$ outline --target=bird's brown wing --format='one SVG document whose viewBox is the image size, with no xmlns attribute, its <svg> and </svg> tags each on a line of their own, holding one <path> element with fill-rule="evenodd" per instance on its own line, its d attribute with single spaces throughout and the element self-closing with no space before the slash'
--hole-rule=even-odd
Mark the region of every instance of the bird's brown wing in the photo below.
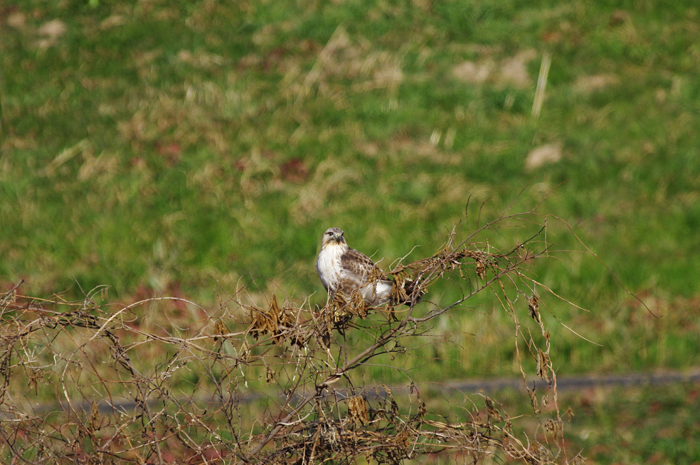
<svg viewBox="0 0 700 465">
<path fill-rule="evenodd" d="M 380 279 L 386 279 L 385 275 L 381 271 L 370 258 L 354 249 L 349 249 L 346 253 L 341 256 L 341 268 L 339 290 L 348 295 L 357 290 L 368 282 L 371 276 Z"/>
</svg>

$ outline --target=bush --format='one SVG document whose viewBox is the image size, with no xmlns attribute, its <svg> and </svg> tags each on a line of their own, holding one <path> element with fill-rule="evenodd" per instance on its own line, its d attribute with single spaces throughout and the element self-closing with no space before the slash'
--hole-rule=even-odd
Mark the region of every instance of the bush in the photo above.
<svg viewBox="0 0 700 465">
<path fill-rule="evenodd" d="M 220 294 L 218 308 L 207 309 L 179 297 L 153 297 L 126 305 L 110 303 L 106 287 L 97 287 L 80 302 L 65 301 L 58 295 L 45 299 L 21 295 L 22 282 L 1 298 L 2 319 L 0 413 L 3 417 L 0 455 L 4 461 L 107 463 L 355 463 L 397 463 L 432 454 L 459 454 L 477 462 L 493 456 L 530 463 L 568 462 L 562 417 L 557 401 L 557 380 L 550 355 L 550 334 L 541 317 L 538 290 L 549 290 L 528 275 L 525 264 L 548 257 L 546 220 L 532 212 L 502 215 L 491 223 L 478 226 L 457 244 L 456 227 L 436 254 L 410 264 L 396 263 L 387 274 L 393 279 L 392 304 L 368 308 L 360 297 L 338 295 L 321 308 L 269 296 L 265 308 L 257 304 L 253 285 L 242 285 L 231 295 Z M 409 391 L 369 382 L 359 373 L 379 356 L 390 356 L 397 371 L 402 359 L 417 355 L 407 342 L 428 333 L 433 322 L 489 289 L 510 318 L 515 337 L 514 356 L 528 395 L 522 400 L 531 406 L 531 415 L 512 417 L 494 400 L 481 393 L 464 397 L 461 405 L 428 407 L 419 387 L 411 381 Z M 523 224 L 537 228 L 530 239 L 498 251 L 486 237 L 490 231 Z M 438 280 L 447 280 L 461 290 L 461 297 L 445 303 L 427 293 Z M 541 397 L 528 384 L 529 365 L 546 386 Z"/>
</svg>

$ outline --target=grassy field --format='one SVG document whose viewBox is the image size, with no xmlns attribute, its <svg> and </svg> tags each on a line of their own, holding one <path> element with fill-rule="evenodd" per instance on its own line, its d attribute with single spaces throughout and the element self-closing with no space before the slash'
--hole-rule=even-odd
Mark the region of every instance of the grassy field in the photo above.
<svg viewBox="0 0 700 465">
<path fill-rule="evenodd" d="M 322 232 L 331 225 L 344 228 L 349 245 L 375 257 L 385 269 L 397 258 L 416 259 L 438 251 L 455 224 L 461 236 L 505 211 L 536 210 L 547 223 L 547 242 L 554 258 L 529 265 L 528 271 L 556 292 L 590 310 L 586 313 L 543 293 L 543 315 L 552 331 L 552 356 L 559 373 L 643 371 L 700 366 L 697 341 L 700 268 L 700 138 L 700 11 L 694 1 L 501 2 L 497 1 L 378 1 L 116 2 L 95 0 L 27 1 L 0 6 L 0 281 L 7 290 L 24 278 L 23 293 L 81 299 L 97 285 L 108 285 L 111 299 L 126 302 L 153 295 L 185 296 L 206 306 L 248 282 L 252 300 L 265 301 L 273 293 L 317 305 L 326 301 L 314 264 Z M 514 375 L 512 327 L 497 301 L 482 296 L 438 323 L 430 340 L 449 342 L 404 366 L 414 378 Z M 481 236 L 490 246 L 510 248 L 539 230 L 536 225 L 524 224 Z M 460 295 L 460 285 L 452 281 L 431 290 L 430 299 L 448 301 Z M 369 376 L 399 383 L 406 378 L 381 364 Z M 557 320 L 600 346 L 572 334 Z M 585 250 L 574 233 L 606 266 Z M 640 297 L 648 309 L 624 289 Z"/>
<path fill-rule="evenodd" d="M 571 407 L 572 416 L 564 415 L 564 426 L 567 449 L 572 456 L 581 453 L 587 464 L 649 463 L 662 464 L 692 464 L 700 461 L 700 429 L 693 414 L 698 408 L 698 385 L 679 384 L 675 386 L 648 386 L 628 388 L 587 388 L 563 391 L 560 395 L 560 407 L 565 411 Z M 519 413 L 525 415 L 532 414 L 522 407 L 521 397 L 513 393 L 502 392 L 495 394 L 501 402 L 498 406 L 504 408 L 513 416 Z M 543 440 L 542 430 L 537 431 L 537 422 L 531 421 L 530 436 Z M 454 405 L 460 401 L 459 394 L 443 400 Z M 452 463 L 435 459 L 432 463 Z"/>
<path fill-rule="evenodd" d="M 595 389 L 565 396 L 565 402 L 571 402 L 579 418 L 573 417 L 569 428 L 570 438 L 576 451 L 583 449 L 583 455 L 592 463 L 697 463 L 700 459 L 700 430 L 692 414 L 698 407 L 698 385 L 669 386 L 626 389 Z"/>
</svg>

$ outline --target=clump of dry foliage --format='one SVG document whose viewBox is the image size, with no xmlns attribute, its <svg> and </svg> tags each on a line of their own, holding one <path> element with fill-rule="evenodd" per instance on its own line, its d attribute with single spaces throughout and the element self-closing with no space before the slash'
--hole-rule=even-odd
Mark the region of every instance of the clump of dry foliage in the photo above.
<svg viewBox="0 0 700 465">
<path fill-rule="evenodd" d="M 110 303 L 103 288 L 96 289 L 79 302 L 24 296 L 20 284 L 0 297 L 0 460 L 7 463 L 398 463 L 439 453 L 458 454 L 466 464 L 494 458 L 531 463 L 574 462 L 565 449 L 563 421 L 557 403 L 557 383 L 550 356 L 550 334 L 541 319 L 537 291 L 547 288 L 527 275 L 524 264 L 548 254 L 542 230 L 527 241 L 499 251 L 478 235 L 506 221 L 532 221 L 533 212 L 503 216 L 477 229 L 457 244 L 455 232 L 434 255 L 409 264 L 400 263 L 386 273 L 394 279 L 394 305 L 368 309 L 357 296 L 340 296 L 321 308 L 270 297 L 264 309 L 251 303 L 244 286 L 209 309 L 177 297 L 150 298 L 127 305 Z M 492 291 L 512 320 L 517 361 L 529 396 L 522 399 L 533 407 L 529 419 L 539 425 L 533 438 L 495 401 L 477 392 L 463 408 L 468 414 L 466 421 L 452 422 L 444 413 L 430 412 L 413 383 L 406 401 L 384 384 L 360 385 L 352 373 L 383 353 L 402 357 L 407 349 L 397 342 L 428 332 L 435 318 L 457 309 L 477 293 Z M 443 305 L 428 292 L 433 284 L 448 277 L 463 289 L 462 297 Z M 522 361 L 529 356 L 536 361 L 536 373 L 548 386 L 544 405 L 527 385 Z M 364 331 L 367 344 L 351 345 L 345 337 L 353 331 Z M 542 332 L 536 336 L 521 329 L 521 319 L 532 319 Z"/>
</svg>

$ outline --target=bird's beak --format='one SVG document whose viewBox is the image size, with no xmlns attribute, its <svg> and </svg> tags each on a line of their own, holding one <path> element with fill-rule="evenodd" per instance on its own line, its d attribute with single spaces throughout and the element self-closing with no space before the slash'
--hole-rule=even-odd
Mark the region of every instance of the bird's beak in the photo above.
<svg viewBox="0 0 700 465">
<path fill-rule="evenodd" d="M 342 234 L 334 233 L 334 240 L 337 242 L 342 242 Z"/>
</svg>

